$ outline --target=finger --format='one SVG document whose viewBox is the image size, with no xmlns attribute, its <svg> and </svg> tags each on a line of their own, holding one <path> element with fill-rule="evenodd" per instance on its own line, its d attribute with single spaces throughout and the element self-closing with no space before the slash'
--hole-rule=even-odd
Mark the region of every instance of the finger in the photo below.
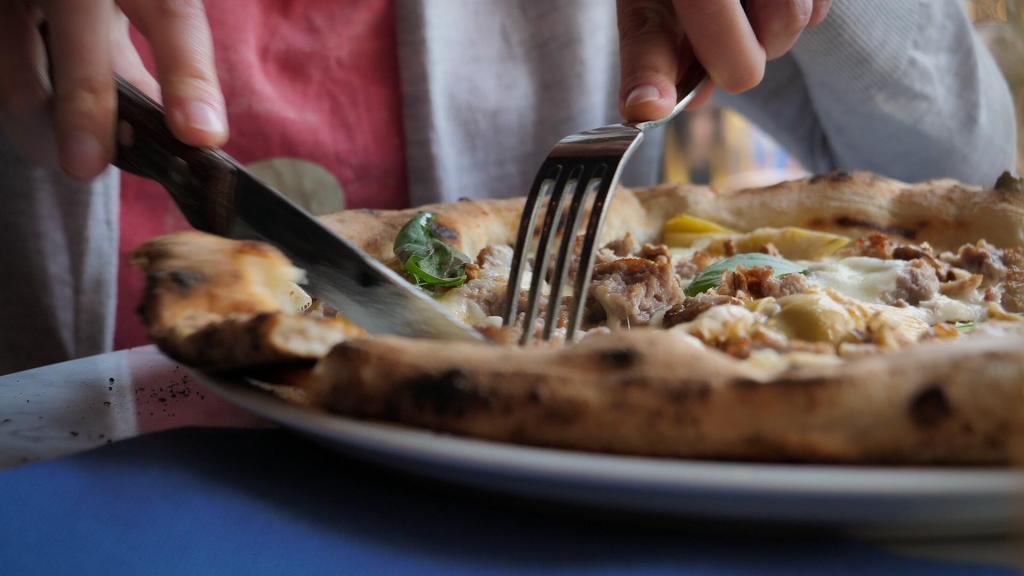
<svg viewBox="0 0 1024 576">
<path fill-rule="evenodd" d="M 678 64 L 678 34 L 676 22 L 670 0 L 617 0 L 617 10 L 620 50 L 620 113 L 627 122 L 637 122 L 662 118 L 671 112 L 676 100 L 675 86 L 679 71 Z"/>
<path fill-rule="evenodd" d="M 199 146 L 223 145 L 227 138 L 227 124 L 223 98 L 216 75 L 212 41 L 209 27 L 201 0 L 152 1 L 148 0 L 119 0 L 119 6 L 150 43 L 156 64 L 158 78 L 170 128 L 182 141 Z"/>
<path fill-rule="evenodd" d="M 768 60 L 778 58 L 790 50 L 809 23 L 813 10 L 813 0 L 748 0 L 748 14 L 753 29 L 759 42 L 763 46 Z"/>
<path fill-rule="evenodd" d="M 812 14 L 809 20 L 808 26 L 816 26 L 824 20 L 828 13 L 832 3 L 832 0 L 814 0 Z"/>
<path fill-rule="evenodd" d="M 0 19 L 0 95 L 0 126 L 22 158 L 34 164 L 56 167 L 56 151 L 52 134 L 52 123 L 49 116 L 50 84 L 46 74 L 46 57 L 37 28 L 37 17 L 22 3 L 10 3 Z"/>
<path fill-rule="evenodd" d="M 708 102 L 714 91 L 714 83 L 710 79 L 706 80 L 692 100 L 686 105 L 685 110 L 690 111 L 698 109 Z"/>
<path fill-rule="evenodd" d="M 686 106 L 684 110 L 694 110 L 699 108 L 705 104 L 711 96 L 714 90 L 714 82 L 709 78 L 705 77 L 703 81 L 696 87 L 697 92 Z M 692 66 L 699 66 L 692 48 L 689 43 L 684 41 L 680 46 L 678 52 L 679 69 L 681 72 L 681 76 Z M 686 97 L 680 94 L 678 98 Z"/>
<path fill-rule="evenodd" d="M 125 15 L 119 9 L 113 25 L 115 31 L 111 36 L 111 48 L 113 68 L 117 74 L 157 102 L 161 102 L 160 90 L 159 85 L 146 68 L 130 37 L 130 25 Z"/>
<path fill-rule="evenodd" d="M 756 86 L 763 78 L 765 63 L 765 53 L 754 33 L 743 9 L 738 0 L 673 0 L 681 28 L 699 60 L 717 85 L 729 92 L 740 92 Z"/>
<path fill-rule="evenodd" d="M 81 179 L 91 179 L 100 173 L 109 163 L 112 157 L 115 110 L 115 94 L 109 46 L 109 32 L 112 4 L 105 0 L 97 0 L 86 2 L 48 2 L 43 5 L 49 28 L 49 45 L 53 78 L 54 119 L 56 128 L 59 158 L 62 167 L 71 176 Z"/>
</svg>

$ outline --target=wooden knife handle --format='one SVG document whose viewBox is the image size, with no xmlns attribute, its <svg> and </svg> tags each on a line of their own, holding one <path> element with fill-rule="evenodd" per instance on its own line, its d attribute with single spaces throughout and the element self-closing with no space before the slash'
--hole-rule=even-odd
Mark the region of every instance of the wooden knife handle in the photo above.
<svg viewBox="0 0 1024 576">
<path fill-rule="evenodd" d="M 163 107 L 120 76 L 115 75 L 117 98 L 117 118 L 114 165 L 139 176 L 154 180 L 166 188 L 190 224 L 200 230 L 226 235 L 230 228 L 235 202 L 235 183 L 237 164 L 225 154 L 215 149 L 202 149 L 184 144 L 172 135 L 167 125 Z M 52 68 L 48 23 L 44 20 L 38 26 L 49 64 L 47 72 L 52 83 L 56 82 Z"/>
<path fill-rule="evenodd" d="M 236 169 L 232 160 L 218 150 L 198 148 L 183 143 L 173 136 L 167 125 L 163 108 L 124 79 L 117 77 L 117 121 L 115 165 L 124 170 L 156 181 L 167 189 L 191 225 L 198 229 L 223 235 L 229 231 L 234 210 Z"/>
</svg>

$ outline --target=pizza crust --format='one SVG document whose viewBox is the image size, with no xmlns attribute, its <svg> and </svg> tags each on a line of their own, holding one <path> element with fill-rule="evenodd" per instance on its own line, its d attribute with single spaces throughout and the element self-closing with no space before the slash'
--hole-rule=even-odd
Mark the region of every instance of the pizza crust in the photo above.
<svg viewBox="0 0 1024 576">
<path fill-rule="evenodd" d="M 338 346 L 315 368 L 308 391 L 316 403 L 340 414 L 397 422 L 486 439 L 573 449 L 651 456 L 776 461 L 930 464 L 1006 464 L 1024 377 L 1024 337 L 986 337 L 956 342 L 938 341 L 913 347 L 897 355 L 869 357 L 840 363 L 797 365 L 773 372 L 740 362 L 675 331 L 637 330 L 591 337 L 576 345 L 562 348 L 495 348 L 484 345 L 390 338 L 356 338 Z"/>
<path fill-rule="evenodd" d="M 463 200 L 455 203 L 426 205 L 410 209 L 394 211 L 362 209 L 345 211 L 322 217 L 321 221 L 339 235 L 353 243 L 374 258 L 384 262 L 394 260 L 393 243 L 399 231 L 412 217 L 423 212 L 433 212 L 436 216 L 432 222 L 433 232 L 447 243 L 472 257 L 489 245 L 515 245 L 524 198 L 496 200 Z M 617 191 L 609 208 L 601 236 L 604 242 L 623 237 L 628 231 L 638 237 L 649 237 L 652 231 L 648 229 L 651 222 L 639 197 L 630 190 L 624 188 Z"/>
<path fill-rule="evenodd" d="M 1002 247 L 1024 246 L 1024 194 L 1018 191 L 985 189 L 946 179 L 909 184 L 865 172 L 836 172 L 826 175 L 726 193 L 703 186 L 665 185 L 639 190 L 619 189 L 613 198 L 602 233 L 603 242 L 621 238 L 629 231 L 639 242 L 658 242 L 664 222 L 679 213 L 688 213 L 739 231 L 750 231 L 763 227 L 798 226 L 856 237 L 879 231 L 895 237 L 932 244 L 936 249 L 951 250 L 982 238 Z M 500 200 L 470 200 L 398 211 L 350 210 L 321 218 L 325 224 L 381 261 L 392 259 L 391 245 L 400 228 L 413 216 L 424 211 L 436 212 L 443 239 L 471 256 L 492 244 L 514 244 L 523 198 Z"/>
<path fill-rule="evenodd" d="M 637 194 L 648 215 L 648 229 L 656 234 L 661 223 L 677 214 L 685 212 L 740 231 L 748 231 L 761 227 L 798 226 L 856 237 L 875 232 L 920 243 L 927 242 L 939 250 L 954 250 L 960 246 L 984 238 L 1001 248 L 1024 246 L 1024 193 L 1011 190 L 985 189 L 946 179 L 909 184 L 864 172 L 836 172 L 831 174 L 782 183 L 770 187 L 740 190 L 726 195 L 705 187 L 665 186 L 650 189 Z"/>
<path fill-rule="evenodd" d="M 294 268 L 286 257 L 273 247 L 255 241 L 235 241 L 197 232 L 184 232 L 154 239 L 140 246 L 133 254 L 133 262 L 146 273 L 146 289 L 139 310 L 153 339 L 166 354 L 189 365 L 215 371 L 233 370 L 283 363 L 312 363 L 322 357 L 335 345 L 349 336 L 366 334 L 363 330 L 340 317 L 329 318 L 298 315 L 301 302 L 309 299 L 294 280 L 301 280 L 301 272 Z"/>
</svg>

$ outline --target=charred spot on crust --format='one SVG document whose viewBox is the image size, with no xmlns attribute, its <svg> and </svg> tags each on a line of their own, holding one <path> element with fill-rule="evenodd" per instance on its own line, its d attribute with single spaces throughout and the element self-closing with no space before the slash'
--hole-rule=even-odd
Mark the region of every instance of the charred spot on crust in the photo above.
<svg viewBox="0 0 1024 576">
<path fill-rule="evenodd" d="M 187 289 L 202 282 L 205 278 L 203 274 L 194 271 L 178 270 L 169 272 L 168 277 L 172 282 L 181 287 Z"/>
<path fill-rule="evenodd" d="M 184 291 L 190 290 L 190 289 L 206 280 L 205 275 L 199 272 L 187 270 L 173 270 L 169 272 L 153 274 L 158 281 L 161 277 L 166 277 L 173 284 Z"/>
<path fill-rule="evenodd" d="M 813 184 L 823 181 L 839 182 L 848 181 L 853 179 L 853 174 L 847 171 L 841 170 L 836 170 L 828 173 L 815 175 L 808 181 Z"/>
<path fill-rule="evenodd" d="M 489 407 L 492 403 L 492 399 L 481 391 L 472 387 L 469 376 L 464 370 L 457 368 L 437 374 L 424 375 L 406 383 L 411 390 L 412 401 L 417 409 L 428 411 L 439 417 L 451 416 L 460 417 L 473 411 Z"/>
<path fill-rule="evenodd" d="M 528 392 L 527 399 L 531 404 L 539 405 L 544 404 L 548 396 L 545 390 L 537 386 L 532 386 Z"/>
<path fill-rule="evenodd" d="M 650 381 L 642 376 L 636 376 L 628 375 L 617 381 L 624 389 L 639 388 L 644 388 L 649 385 Z"/>
<path fill-rule="evenodd" d="M 987 436 L 982 440 L 986 447 L 992 450 L 1001 450 L 1005 449 L 1008 437 L 1006 433 L 1001 433 L 997 430 Z"/>
<path fill-rule="evenodd" d="M 752 433 L 742 437 L 742 443 L 751 451 L 758 454 L 763 454 L 765 460 L 781 463 L 790 463 L 798 461 L 791 457 L 792 448 L 785 441 L 769 437 L 759 433 Z"/>
<path fill-rule="evenodd" d="M 251 342 L 251 346 L 254 346 L 261 341 L 261 335 L 273 321 L 278 313 L 265 312 L 261 312 L 252 317 L 249 321 L 245 323 L 245 329 L 247 336 Z"/>
<path fill-rule="evenodd" d="M 736 379 L 731 382 L 733 386 L 743 389 L 760 388 L 768 386 L 814 388 L 824 386 L 828 384 L 830 380 L 822 376 L 809 376 L 805 377 L 797 376 L 780 378 L 766 382 L 748 378 L 742 378 Z"/>
<path fill-rule="evenodd" d="M 760 387 L 764 385 L 764 383 L 753 379 L 747 378 L 739 378 L 731 382 L 731 385 L 743 389 L 752 388 L 756 388 Z"/>
<path fill-rule="evenodd" d="M 1014 177 L 1012 173 L 1008 171 L 1004 171 L 999 177 L 994 185 L 994 189 L 1001 192 L 1019 193 L 1024 192 L 1024 178 L 1020 178 Z"/>
<path fill-rule="evenodd" d="M 920 391 L 910 402 L 909 411 L 911 420 L 918 426 L 927 428 L 937 426 L 949 418 L 952 414 L 952 408 L 946 395 L 940 384 L 933 384 Z"/>
<path fill-rule="evenodd" d="M 623 369 L 628 368 L 636 363 L 639 358 L 639 354 L 634 349 L 628 348 L 614 349 L 601 351 L 599 354 L 600 361 L 605 365 L 612 368 Z"/>
<path fill-rule="evenodd" d="M 694 402 L 705 402 L 710 398 L 712 390 L 709 383 L 702 381 L 696 381 L 686 380 L 679 383 L 668 391 L 668 397 L 671 403 L 676 404 L 684 404 Z"/>
<path fill-rule="evenodd" d="M 433 218 L 429 224 L 430 232 L 436 237 L 441 239 L 450 244 L 458 242 L 460 239 L 460 235 L 458 231 L 440 222 L 437 218 Z"/>
<path fill-rule="evenodd" d="M 840 227 L 855 228 L 865 228 L 875 230 L 893 236 L 901 236 L 908 239 L 915 239 L 917 235 L 917 230 L 910 228 L 896 225 L 884 226 L 872 222 L 846 216 L 840 216 L 835 219 L 835 224 Z"/>
</svg>

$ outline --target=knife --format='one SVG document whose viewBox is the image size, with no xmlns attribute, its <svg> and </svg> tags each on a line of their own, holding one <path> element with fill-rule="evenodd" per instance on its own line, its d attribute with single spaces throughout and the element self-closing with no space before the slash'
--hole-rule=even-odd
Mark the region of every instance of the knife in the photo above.
<svg viewBox="0 0 1024 576">
<path fill-rule="evenodd" d="M 275 246 L 287 255 L 295 265 L 305 270 L 309 291 L 355 323 L 372 333 L 460 340 L 483 340 L 479 333 L 452 316 L 423 291 L 414 288 L 396 273 L 332 231 L 276 190 L 258 179 L 223 151 L 189 146 L 176 139 L 167 127 L 162 107 L 122 78 L 116 77 L 118 103 L 115 165 L 131 173 L 154 180 L 166 188 L 191 225 L 200 230 L 231 238 L 261 240 Z"/>
</svg>

